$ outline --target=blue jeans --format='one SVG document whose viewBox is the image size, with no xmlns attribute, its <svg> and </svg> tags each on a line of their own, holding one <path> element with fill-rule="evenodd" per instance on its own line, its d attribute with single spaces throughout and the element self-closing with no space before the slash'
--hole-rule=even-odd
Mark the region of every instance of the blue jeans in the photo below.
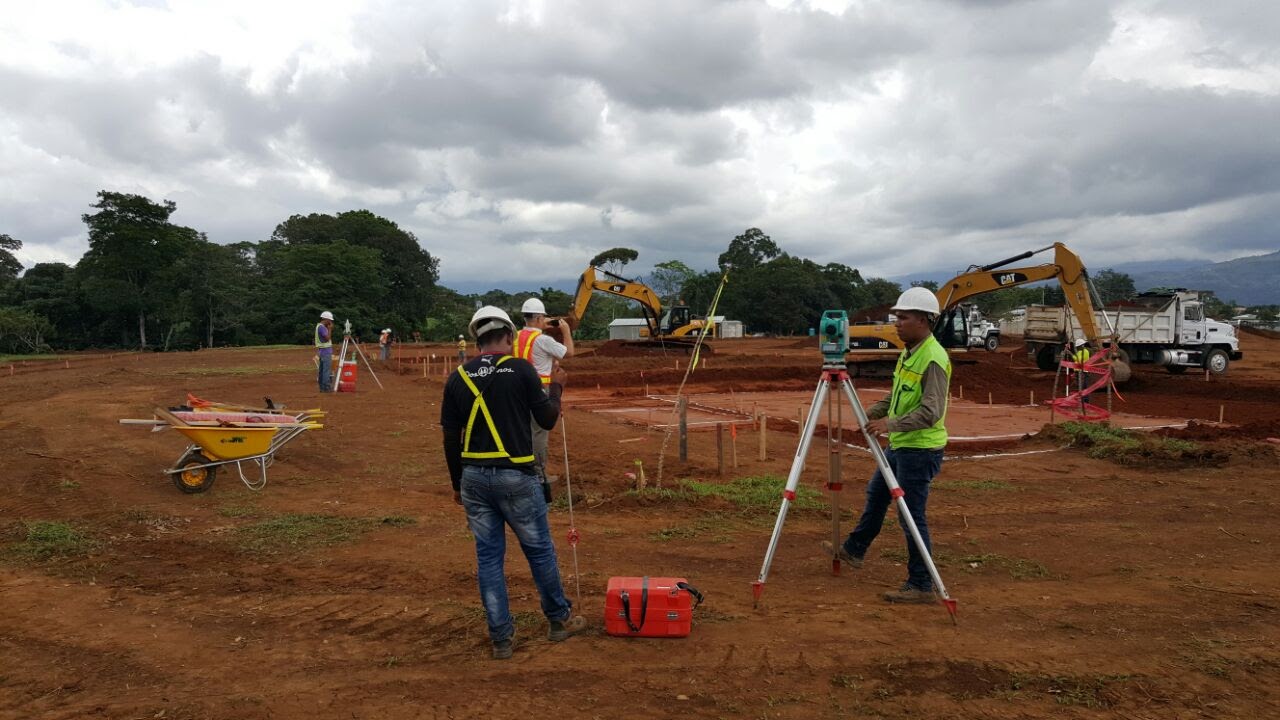
<svg viewBox="0 0 1280 720">
<path fill-rule="evenodd" d="M 940 470 L 943 456 L 943 449 L 890 449 L 885 451 L 888 463 L 904 493 L 904 498 L 926 548 L 932 552 L 926 517 L 926 510 L 930 483 Z M 867 484 L 865 508 L 857 524 L 844 543 L 845 550 L 855 557 L 862 558 L 879 533 L 892 498 L 881 473 L 878 469 Z M 932 577 L 905 524 L 900 522 L 906 537 L 909 555 L 907 585 L 926 592 L 932 590 Z"/>
<path fill-rule="evenodd" d="M 320 392 L 328 392 L 332 391 L 332 352 L 327 353 L 318 353 L 318 383 Z"/>
<path fill-rule="evenodd" d="M 464 465 L 461 481 L 461 496 L 471 532 L 475 536 L 479 589 L 487 620 L 491 641 L 498 642 L 510 638 L 514 631 L 504 572 L 507 524 L 513 530 L 527 560 L 541 599 L 541 609 L 549 621 L 563 621 L 571 615 L 571 604 L 563 592 L 555 548 L 550 535 L 546 505 L 537 476 L 517 469 Z"/>
</svg>

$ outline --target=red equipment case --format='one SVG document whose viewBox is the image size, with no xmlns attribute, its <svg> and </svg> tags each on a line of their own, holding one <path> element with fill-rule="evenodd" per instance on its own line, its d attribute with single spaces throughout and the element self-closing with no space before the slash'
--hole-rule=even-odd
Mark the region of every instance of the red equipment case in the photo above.
<svg viewBox="0 0 1280 720">
<path fill-rule="evenodd" d="M 703 595 L 683 578 L 647 577 L 613 577 L 608 580 L 605 608 L 605 629 L 609 635 L 627 637 L 687 637 L 691 630 L 692 612 L 703 599 Z"/>
<path fill-rule="evenodd" d="M 341 363 L 338 387 L 338 392 L 355 392 L 358 369 L 357 364 L 355 360 L 346 360 Z"/>
</svg>

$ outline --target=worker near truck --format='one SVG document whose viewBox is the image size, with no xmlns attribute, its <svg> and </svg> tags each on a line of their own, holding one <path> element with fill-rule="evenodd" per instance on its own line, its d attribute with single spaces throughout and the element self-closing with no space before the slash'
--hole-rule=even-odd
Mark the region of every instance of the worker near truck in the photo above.
<svg viewBox="0 0 1280 720">
<path fill-rule="evenodd" d="M 884 454 L 896 478 L 925 548 L 932 552 L 926 514 L 930 483 L 940 470 L 948 435 L 945 425 L 951 370 L 948 354 L 932 334 L 932 327 L 941 310 L 934 292 L 921 287 L 913 287 L 902 293 L 894 307 L 896 329 L 905 346 L 896 364 L 891 394 L 868 409 L 866 430 L 875 435 L 889 433 L 889 447 Z M 856 526 L 838 549 L 824 541 L 824 547 L 854 567 L 861 567 L 865 554 L 880 531 L 892 498 L 881 472 L 877 470 L 867 485 L 865 506 Z M 908 577 L 899 590 L 884 593 L 884 600 L 895 603 L 930 603 L 934 602 L 932 578 L 925 561 L 902 522 L 908 548 Z"/>
<path fill-rule="evenodd" d="M 315 326 L 313 340 L 316 350 L 318 369 L 318 385 L 321 393 L 327 393 L 332 391 L 332 338 L 333 314 L 329 311 L 325 311 L 320 314 L 321 321 Z"/>
<path fill-rule="evenodd" d="M 1076 378 L 1078 390 L 1081 395 L 1081 403 L 1089 403 L 1089 396 L 1084 394 L 1085 389 L 1091 385 L 1093 381 L 1090 374 L 1084 370 L 1084 366 L 1092 358 L 1087 339 L 1081 337 L 1074 342 L 1070 360 L 1076 365 Z"/>
<path fill-rule="evenodd" d="M 569 324 L 548 317 L 544 303 L 537 297 L 524 301 L 521 310 L 524 320 L 524 326 L 515 339 L 513 354 L 531 363 L 537 372 L 544 388 L 550 385 L 553 370 L 563 358 L 573 356 L 574 346 Z M 547 481 L 545 468 L 547 464 L 549 432 L 533 421 L 532 428 L 537 472 L 543 484 Z M 552 327 L 559 327 L 563 343 L 557 341 L 545 332 Z"/>
<path fill-rule="evenodd" d="M 510 611 L 504 569 L 506 526 L 510 526 L 522 548 L 541 599 L 541 608 L 549 623 L 548 639 L 557 643 L 587 628 L 585 619 L 574 615 L 561 583 L 556 551 L 550 535 L 547 507 L 534 466 L 530 418 L 542 428 L 551 430 L 560 414 L 560 400 L 567 373 L 556 367 L 545 386 L 531 364 L 511 355 L 515 328 L 506 312 L 490 305 L 477 310 L 468 327 L 476 341 L 480 354 L 457 369 L 446 382 L 441 411 L 445 455 L 456 501 L 465 508 L 469 528 L 475 539 L 479 589 L 486 616 L 494 660 L 511 658 L 514 647 L 514 623 Z"/>
</svg>

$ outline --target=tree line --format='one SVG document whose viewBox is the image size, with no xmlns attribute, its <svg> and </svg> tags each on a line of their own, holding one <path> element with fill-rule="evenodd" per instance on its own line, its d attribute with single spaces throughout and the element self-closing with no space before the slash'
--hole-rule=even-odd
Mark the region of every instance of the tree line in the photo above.
<svg viewBox="0 0 1280 720">
<path fill-rule="evenodd" d="M 516 314 L 525 299 L 538 295 L 553 315 L 568 314 L 573 295 L 551 287 L 463 295 L 439 284 L 439 261 L 409 232 L 367 210 L 291 216 L 277 225 L 268 240 L 215 244 L 200 231 L 173 223 L 174 202 L 103 190 L 82 218 L 88 230 L 88 250 L 76 264 L 40 263 L 24 271 L 14 256 L 22 242 L 0 233 L 0 352 L 29 353 L 90 348 L 191 349 L 200 347 L 308 343 L 318 314 L 329 308 L 369 337 L 390 326 L 400 339 L 440 341 L 456 338 L 480 304 L 496 305 Z M 804 335 L 825 309 L 865 310 L 868 317 L 882 316 L 903 288 L 884 278 L 864 277 L 858 269 L 838 263 L 821 264 L 786 252 L 759 228 L 749 228 L 729 242 L 713 270 L 697 270 L 676 259 L 655 263 L 645 282 L 668 304 L 688 304 L 696 315 L 708 312 L 723 277 L 728 278 L 714 314 L 742 321 L 749 332 Z M 575 336 L 584 339 L 604 339 L 613 318 L 643 316 L 638 305 L 624 298 L 596 293 Z M 1050 286 L 1005 289 L 975 298 L 980 308 L 991 316 L 1031 303 L 1061 304 L 1061 288 Z M 1106 270 L 1093 277 L 1105 301 L 1131 296 L 1135 288 L 1129 276 Z M 589 261 L 619 275 L 639 254 L 630 248 L 610 248 Z"/>
</svg>

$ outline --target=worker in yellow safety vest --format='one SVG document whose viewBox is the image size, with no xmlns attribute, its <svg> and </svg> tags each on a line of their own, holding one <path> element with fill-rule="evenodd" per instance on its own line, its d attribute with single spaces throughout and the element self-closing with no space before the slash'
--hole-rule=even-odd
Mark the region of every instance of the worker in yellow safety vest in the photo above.
<svg viewBox="0 0 1280 720">
<path fill-rule="evenodd" d="M 1089 396 L 1083 395 L 1084 389 L 1093 383 L 1089 373 L 1082 368 L 1091 358 L 1091 352 L 1088 344 L 1088 340 L 1084 338 L 1080 338 L 1075 341 L 1073 347 L 1074 349 L 1071 355 L 1072 362 L 1079 366 L 1077 369 L 1077 380 L 1078 390 L 1082 395 L 1081 401 L 1087 403 L 1089 400 Z"/>
<path fill-rule="evenodd" d="M 324 311 L 314 330 L 313 342 L 316 349 L 318 366 L 318 383 L 320 392 L 327 393 L 333 391 L 332 380 L 332 329 L 334 316 L 330 311 Z"/>
<path fill-rule="evenodd" d="M 585 618 L 574 615 L 563 589 L 547 517 L 547 502 L 533 469 L 534 463 L 530 419 L 545 430 L 554 427 L 560 413 L 560 399 L 567 374 L 559 366 L 552 371 L 550 384 L 544 385 L 529 362 L 511 355 L 515 328 L 506 312 L 488 305 L 477 310 L 468 327 L 478 346 L 479 355 L 456 369 L 446 382 L 441 410 L 444 450 L 456 502 L 464 507 L 476 548 L 479 590 L 486 616 L 494 660 L 512 657 L 515 627 L 510 611 L 504 568 L 507 524 L 512 528 L 526 557 L 549 624 L 548 639 L 557 643 L 587 628 Z"/>
<path fill-rule="evenodd" d="M 875 435 L 888 433 L 889 447 L 885 453 L 925 547 L 932 552 L 926 512 L 930 483 L 940 470 L 948 435 L 945 424 L 951 374 L 949 355 L 931 333 L 940 310 L 936 295 L 924 287 L 913 287 L 902 293 L 892 310 L 896 318 L 896 329 L 905 346 L 894 371 L 892 389 L 888 396 L 868 408 L 866 430 Z M 861 567 L 866 552 L 880 531 L 889 506 L 894 498 L 878 469 L 867 485 L 865 506 L 857 525 L 841 545 L 833 548 L 829 541 L 823 543 L 827 550 L 854 567 Z M 932 578 L 922 556 L 912 539 L 905 523 L 899 522 L 906 534 L 908 550 L 908 578 L 899 590 L 885 593 L 884 600 L 896 603 L 934 603 Z"/>
<path fill-rule="evenodd" d="M 561 359 L 572 356 L 574 349 L 571 327 L 557 318 L 548 318 L 544 303 L 538 298 L 530 298 L 523 303 L 521 310 L 524 320 L 524 328 L 516 335 L 512 354 L 533 364 L 545 388 L 550 383 L 553 370 Z M 542 481 L 546 482 L 546 465 L 548 453 L 548 432 L 535 422 L 531 423 L 537 472 Z M 563 339 L 563 344 L 546 334 L 546 329 L 557 326 Z"/>
<path fill-rule="evenodd" d="M 458 355 L 459 364 L 466 362 L 466 354 L 467 344 L 464 336 L 459 334 L 457 343 Z"/>
</svg>

